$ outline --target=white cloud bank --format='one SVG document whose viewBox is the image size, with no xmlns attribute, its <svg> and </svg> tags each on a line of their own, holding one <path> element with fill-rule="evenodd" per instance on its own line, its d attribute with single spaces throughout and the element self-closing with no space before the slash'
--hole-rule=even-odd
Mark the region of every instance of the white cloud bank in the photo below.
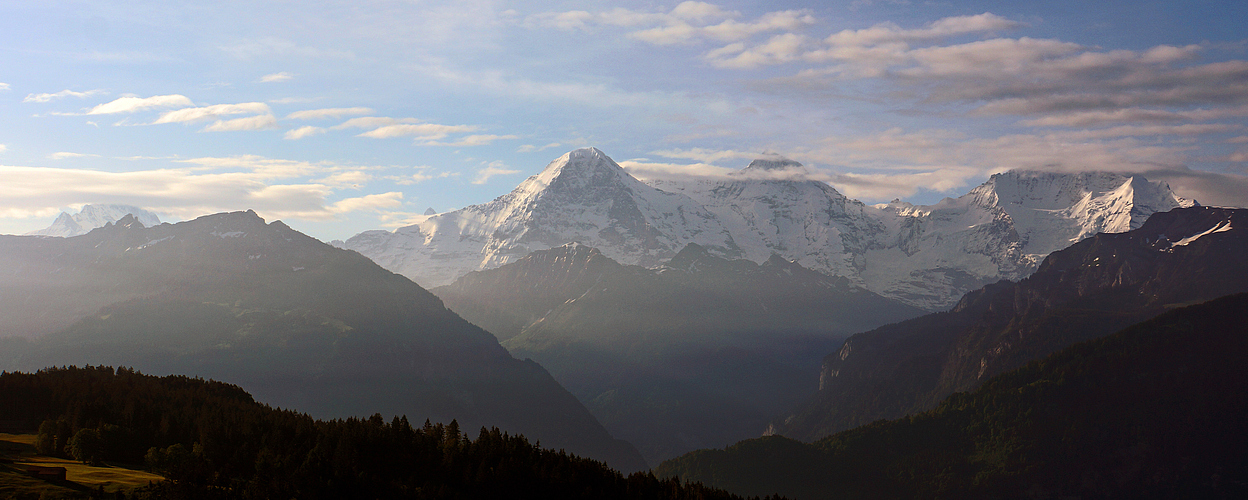
<svg viewBox="0 0 1248 500">
<path fill-rule="evenodd" d="M 268 217 L 327 222 L 351 212 L 384 212 L 401 208 L 403 195 L 399 192 L 374 193 L 332 200 L 340 189 L 360 189 L 371 177 L 361 167 L 272 159 L 254 156 L 232 157 L 209 157 L 181 160 L 185 167 L 163 168 L 123 172 L 0 165 L 0 176 L 6 180 L 0 184 L 0 213 L 10 217 L 22 217 L 53 214 L 61 207 L 86 203 L 126 203 L 140 206 L 186 219 L 204 214 L 252 208 Z"/>
</svg>

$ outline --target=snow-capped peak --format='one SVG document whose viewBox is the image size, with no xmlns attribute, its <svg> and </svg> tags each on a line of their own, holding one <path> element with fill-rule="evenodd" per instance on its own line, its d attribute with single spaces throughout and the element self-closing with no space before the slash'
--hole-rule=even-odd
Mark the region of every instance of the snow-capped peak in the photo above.
<svg viewBox="0 0 1248 500">
<path fill-rule="evenodd" d="M 846 197 L 826 183 L 809 179 L 802 164 L 776 155 L 765 155 L 729 177 L 641 183 L 597 148 L 584 148 L 565 153 L 508 193 L 488 203 L 430 216 L 392 232 L 372 231 L 359 234 L 342 244 L 427 287 L 447 284 L 470 271 L 497 267 L 532 253 L 573 242 L 594 247 L 616 262 L 656 267 L 693 242 L 715 257 L 765 261 L 774 255 L 817 271 L 846 278 L 852 283 L 929 310 L 947 308 L 968 291 L 1002 279 L 1020 279 L 1033 271 L 1044 256 L 1098 232 L 1118 232 L 1137 227 L 1151 214 L 1194 203 L 1174 195 L 1164 183 L 1150 182 L 1142 177 L 1102 172 L 1058 173 L 1015 171 L 997 174 L 962 197 L 945 199 L 935 205 L 919 206 L 900 201 L 870 207 Z"/>
<path fill-rule="evenodd" d="M 804 174 L 808 172 L 806 168 L 799 162 L 777 155 L 759 158 L 754 160 L 740 172 L 744 173 L 771 172 L 795 172 Z"/>
<path fill-rule="evenodd" d="M 591 147 L 571 151 L 550 162 L 542 172 L 534 177 L 530 178 L 534 183 L 544 187 L 561 184 L 566 184 L 566 188 L 571 189 L 583 188 L 588 185 L 618 180 L 622 176 L 628 175 L 620 166 L 598 149 Z"/>
<path fill-rule="evenodd" d="M 50 226 L 42 230 L 34 231 L 25 234 L 32 235 L 67 237 L 85 234 L 96 228 L 103 227 L 109 224 L 118 222 L 128 215 L 133 215 L 136 221 L 146 227 L 152 227 L 161 223 L 157 215 L 149 211 L 135 206 L 110 204 L 102 205 L 87 204 L 77 213 L 72 215 L 63 211 Z"/>
<path fill-rule="evenodd" d="M 496 267 L 520 258 L 533 251 L 550 249 L 573 241 L 601 249 L 603 254 L 624 264 L 655 265 L 673 255 L 688 242 L 696 242 L 727 255 L 740 255 L 729 233 L 703 206 L 686 196 L 654 189 L 633 177 L 597 148 L 584 148 L 568 152 L 548 164 L 542 172 L 525 180 L 513 191 L 490 202 L 435 215 L 391 233 L 367 232 L 350 239 L 341 245 L 371 257 L 382 266 L 405 275 L 426 287 L 448 284 L 469 271 Z"/>
</svg>

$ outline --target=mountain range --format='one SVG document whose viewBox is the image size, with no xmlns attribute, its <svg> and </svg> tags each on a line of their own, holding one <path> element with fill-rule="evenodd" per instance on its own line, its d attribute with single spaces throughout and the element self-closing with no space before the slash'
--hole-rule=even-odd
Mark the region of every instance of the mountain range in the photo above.
<svg viewBox="0 0 1248 500">
<path fill-rule="evenodd" d="M 1154 214 L 1141 228 L 1122 233 L 1101 233 L 1049 255 L 1034 274 L 1016 283 L 1000 282 L 967 294 L 952 310 L 924 316 L 851 336 L 840 349 L 824 358 L 817 394 L 805 407 L 773 425 L 769 432 L 808 441 L 884 418 L 895 418 L 931 408 L 951 393 L 972 390 L 992 376 L 1020 366 L 1081 341 L 1097 338 L 1174 308 L 1248 290 L 1248 209 L 1193 207 Z"/>
<path fill-rule="evenodd" d="M 1237 294 L 1173 310 L 1100 339 L 1080 343 L 992 378 L 972 392 L 953 394 L 932 410 L 894 420 L 883 420 L 829 436 L 809 444 L 778 436 L 756 438 L 719 450 L 701 450 L 658 465 L 656 475 L 716 486 L 743 495 L 781 494 L 804 499 L 905 498 L 1157 498 L 1244 498 L 1248 493 L 1248 435 L 1242 423 L 1248 408 L 1248 345 L 1243 336 L 1248 316 L 1248 294 Z"/>
<path fill-rule="evenodd" d="M 89 204 L 83 206 L 78 213 L 72 215 L 63 211 L 50 226 L 44 229 L 30 232 L 25 234 L 32 235 L 68 237 L 85 234 L 94 229 L 111 223 L 115 223 L 127 215 L 132 215 L 147 228 L 162 223 L 156 214 L 144 209 L 129 205 L 107 204 Z"/>
<path fill-rule="evenodd" d="M 360 252 L 383 267 L 406 276 L 429 288 L 448 284 L 471 271 L 494 268 L 541 250 L 573 242 L 591 246 L 621 264 L 654 267 L 693 242 L 720 258 L 764 261 L 773 254 L 820 272 L 849 279 L 851 283 L 929 311 L 948 309 L 965 293 L 1002 279 L 1017 280 L 1029 275 L 1046 255 L 1099 232 L 1120 232 L 1139 227 L 1153 213 L 1196 204 L 1173 193 L 1166 184 L 1132 176 L 1104 172 L 1056 173 L 1014 171 L 997 174 L 965 195 L 923 207 L 901 202 L 873 206 L 849 199 L 793 161 L 775 157 L 761 159 L 722 179 L 640 181 L 596 148 L 584 148 L 563 155 L 509 193 L 485 204 L 419 217 L 414 224 L 391 231 L 367 231 L 333 244 Z"/>
<path fill-rule="evenodd" d="M 847 279 L 817 272 L 775 255 L 762 263 L 718 258 L 699 245 L 689 244 L 669 260 L 654 268 L 619 264 L 595 248 L 573 243 L 531 254 L 497 268 L 471 272 L 449 285 L 432 289 L 455 313 L 497 335 L 514 357 L 535 359 L 584 403 L 613 434 L 636 445 L 650 464 L 701 447 L 724 445 L 759 434 L 771 417 L 801 401 L 816 389 L 813 374 L 822 354 L 838 347 L 849 334 L 919 315 L 924 311 L 854 285 Z"/>
<path fill-rule="evenodd" d="M 321 419 L 375 414 L 405 415 L 414 422 L 456 420 L 467 431 L 490 425 L 540 441 L 542 445 L 601 460 L 626 472 L 648 468 L 634 447 L 613 438 L 576 399 L 535 362 L 514 359 L 493 336 L 446 309 L 441 300 L 408 279 L 385 270 L 359 254 L 335 248 L 295 231 L 279 221 L 267 223 L 251 211 L 211 215 L 184 222 L 146 227 L 131 214 L 79 237 L 0 236 L 0 260 L 7 264 L 0 286 L 0 361 L 3 369 L 32 371 L 53 365 L 126 365 L 152 374 L 178 374 L 226 380 L 248 390 L 262 403 L 301 410 Z"/>
</svg>

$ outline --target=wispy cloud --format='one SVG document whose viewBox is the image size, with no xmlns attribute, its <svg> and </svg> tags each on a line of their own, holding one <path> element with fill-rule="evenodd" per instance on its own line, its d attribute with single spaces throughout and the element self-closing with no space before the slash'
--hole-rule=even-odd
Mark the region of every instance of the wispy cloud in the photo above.
<svg viewBox="0 0 1248 500">
<path fill-rule="evenodd" d="M 498 140 L 509 140 L 518 139 L 519 137 L 515 135 L 501 135 L 483 134 L 477 135 L 476 134 L 466 136 L 457 140 L 448 142 L 428 141 L 421 143 L 421 145 L 432 146 L 444 146 L 467 147 L 488 145 Z"/>
<path fill-rule="evenodd" d="M 321 127 L 309 126 L 305 126 L 287 131 L 284 135 L 284 139 L 291 140 L 297 140 L 315 135 L 324 134 L 327 130 Z"/>
<path fill-rule="evenodd" d="M 340 118 L 344 116 L 372 114 L 375 110 L 365 107 L 352 107 L 348 108 L 327 108 L 297 111 L 286 116 L 286 119 L 309 120 L 332 118 Z"/>
<path fill-rule="evenodd" d="M 85 115 L 97 115 L 127 113 L 132 113 L 151 109 L 164 108 L 194 106 L 193 102 L 183 95 L 173 94 L 171 95 L 162 95 L 144 98 L 130 96 L 124 97 L 105 103 L 96 106 L 87 111 Z"/>
<path fill-rule="evenodd" d="M 523 145 L 518 148 L 517 151 L 522 153 L 531 152 L 538 152 L 543 151 L 547 149 L 558 147 L 562 144 L 557 142 L 553 142 L 539 147 L 534 145 Z"/>
<path fill-rule="evenodd" d="M 7 83 L 0 82 L 0 91 L 6 91 L 10 90 L 11 86 Z"/>
<path fill-rule="evenodd" d="M 338 125 L 329 128 L 333 130 L 339 130 L 349 128 L 374 129 L 385 126 L 403 123 L 416 123 L 420 121 L 412 118 L 405 118 L 399 119 L 388 117 L 359 117 L 350 119 Z"/>
<path fill-rule="evenodd" d="M 23 102 L 29 102 L 44 103 L 60 99 L 66 97 L 86 98 L 91 96 L 106 93 L 99 89 L 82 92 L 78 92 L 66 89 L 59 92 L 54 93 L 28 94 L 23 100 Z"/>
<path fill-rule="evenodd" d="M 503 161 L 492 161 L 483 168 L 477 171 L 477 174 L 472 183 L 478 185 L 487 183 L 493 177 L 503 175 L 512 175 L 520 173 L 520 170 L 507 168 Z"/>
<path fill-rule="evenodd" d="M 463 125 L 446 125 L 427 123 L 412 124 L 407 123 L 382 126 L 358 135 L 360 136 L 380 139 L 400 137 L 414 137 L 420 140 L 435 140 L 444 138 L 453 133 L 461 133 L 477 131 L 478 127 Z"/>
<path fill-rule="evenodd" d="M 203 131 L 209 132 L 230 131 L 243 131 L 272 129 L 277 127 L 277 119 L 271 114 L 265 114 L 256 116 L 225 120 L 219 120 L 205 127 Z"/>
<path fill-rule="evenodd" d="M 524 22 L 531 27 L 551 27 L 563 30 L 591 31 L 598 26 L 610 26 L 630 28 L 629 36 L 640 41 L 657 45 L 671 45 L 697 42 L 702 40 L 731 41 L 743 40 L 761 33 L 799 29 L 815 22 L 815 18 L 807 10 L 792 10 L 768 12 L 753 20 L 739 21 L 741 13 L 733 11 L 727 11 L 718 6 L 704 2 L 686 1 L 666 12 L 651 12 L 620 8 L 594 13 L 584 11 L 547 12 L 530 16 Z"/>
<path fill-rule="evenodd" d="M 295 75 L 288 72 L 279 72 L 262 76 L 258 81 L 262 83 L 271 83 L 287 81 L 292 79 Z"/>
<path fill-rule="evenodd" d="M 250 102 L 235 104 L 222 104 L 199 107 L 193 107 L 175 110 L 164 113 L 153 123 L 157 124 L 172 123 L 188 123 L 218 118 L 225 115 L 248 114 L 272 114 L 269 106 L 260 102 Z"/>
<path fill-rule="evenodd" d="M 758 158 L 768 154 L 763 152 L 748 152 L 733 150 L 718 150 L 697 147 L 685 149 L 657 150 L 649 153 L 667 158 L 692 160 L 705 163 L 715 163 L 727 160 L 732 160 L 741 159 L 750 160 Z"/>
<path fill-rule="evenodd" d="M 58 152 L 47 155 L 49 159 L 58 160 L 71 158 L 92 157 L 98 157 L 101 155 L 95 154 L 91 154 L 68 152 Z"/>
</svg>

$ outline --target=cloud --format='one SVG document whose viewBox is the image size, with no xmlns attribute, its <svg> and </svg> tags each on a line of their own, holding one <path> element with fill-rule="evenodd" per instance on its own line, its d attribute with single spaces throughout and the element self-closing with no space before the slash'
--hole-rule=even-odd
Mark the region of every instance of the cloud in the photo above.
<svg viewBox="0 0 1248 500">
<path fill-rule="evenodd" d="M 539 147 L 532 145 L 523 145 L 518 148 L 516 152 L 539 152 L 548 149 L 561 146 L 561 144 L 557 142 L 553 142 Z"/>
<path fill-rule="evenodd" d="M 0 82 L 0 91 L 6 91 L 10 90 L 10 85 L 7 83 Z"/>
<path fill-rule="evenodd" d="M 108 114 L 131 113 L 156 108 L 162 108 L 194 106 L 193 102 L 188 98 L 182 95 L 172 94 L 174 95 L 162 95 L 145 98 L 133 97 L 122 97 L 104 104 L 97 105 L 86 112 L 85 115 L 99 115 Z"/>
<path fill-rule="evenodd" d="M 402 123 L 415 123 L 419 121 L 411 118 L 398 119 L 387 117 L 361 117 L 348 120 L 338 125 L 331 127 L 332 130 L 338 130 L 348 128 L 374 129 L 384 126 Z"/>
<path fill-rule="evenodd" d="M 155 124 L 174 123 L 189 123 L 217 118 L 225 115 L 248 114 L 258 114 L 271 115 L 271 110 L 266 104 L 259 102 L 251 102 L 236 104 L 223 104 L 200 107 L 194 107 L 175 110 L 164 113 L 154 122 Z"/>
<path fill-rule="evenodd" d="M 405 123 L 381 126 L 370 131 L 359 134 L 358 136 L 376 138 L 388 138 L 413 136 L 420 140 L 435 140 L 443 138 L 453 133 L 471 132 L 477 130 L 476 126 L 456 125 L 445 125 L 426 123 L 413 124 Z"/>
<path fill-rule="evenodd" d="M 729 41 L 743 40 L 761 33 L 798 29 L 816 22 L 808 10 L 792 10 L 768 12 L 753 20 L 738 22 L 739 12 L 727 11 L 713 4 L 686 0 L 667 12 L 647 12 L 621 8 L 595 13 L 583 11 L 548 12 L 529 16 L 524 23 L 531 27 L 548 27 L 568 31 L 591 31 L 597 26 L 610 26 L 634 28 L 627 36 L 640 41 L 656 45 L 670 45 L 692 43 L 704 40 Z"/>
<path fill-rule="evenodd" d="M 325 133 L 326 129 L 320 127 L 310 126 L 305 126 L 299 128 L 287 131 L 284 135 L 284 139 L 291 140 L 298 140 L 303 138 Z"/>
<path fill-rule="evenodd" d="M 295 75 L 291 73 L 287 72 L 281 72 L 277 73 L 274 73 L 262 76 L 259 80 L 259 82 L 264 83 L 270 83 L 287 81 L 293 78 Z"/>
<path fill-rule="evenodd" d="M 946 17 L 930 23 L 922 28 L 912 29 L 904 29 L 893 23 L 880 23 L 869 28 L 856 30 L 848 29 L 829 35 L 824 41 L 827 45 L 835 47 L 878 45 L 924 41 L 929 41 L 958 36 L 1001 31 L 1019 28 L 1026 24 L 986 12 L 978 15 Z"/>
<path fill-rule="evenodd" d="M 632 159 L 619 162 L 619 165 L 632 175 L 644 181 L 693 177 L 713 179 L 727 179 L 739 169 L 721 167 L 705 163 L 682 164 L 655 162 L 644 159 Z"/>
<path fill-rule="evenodd" d="M 54 93 L 28 94 L 23 100 L 23 102 L 29 102 L 44 103 L 60 99 L 66 97 L 70 97 L 85 98 L 94 95 L 106 93 L 102 90 L 91 90 L 83 92 L 78 92 L 66 89 L 62 91 Z"/>
<path fill-rule="evenodd" d="M 396 184 L 401 185 L 411 185 L 437 178 L 447 178 L 458 174 L 447 172 L 443 172 L 435 174 L 426 172 L 430 167 L 416 167 L 418 171 L 412 174 L 397 176 L 386 176 L 385 179 L 392 181 Z"/>
<path fill-rule="evenodd" d="M 7 145 L 1 144 L 0 145 L 0 153 L 2 153 L 8 150 L 8 149 Z"/>
<path fill-rule="evenodd" d="M 373 109 L 365 107 L 352 107 L 348 108 L 325 108 L 299 111 L 291 113 L 285 119 L 312 120 L 328 118 L 339 118 L 350 115 L 361 115 L 373 113 Z"/>
<path fill-rule="evenodd" d="M 47 155 L 49 159 L 58 160 L 70 158 L 93 157 L 98 157 L 101 155 L 95 154 L 88 154 L 69 152 L 58 152 Z"/>
<path fill-rule="evenodd" d="M 729 19 L 715 25 L 697 26 L 682 22 L 671 23 L 667 26 L 652 28 L 631 33 L 630 37 L 656 45 L 670 45 L 686 43 L 707 39 L 725 42 L 743 40 L 760 33 L 795 30 L 815 22 L 814 17 L 804 10 L 791 10 L 766 13 L 753 22 L 740 22 Z"/>
<path fill-rule="evenodd" d="M 492 177 L 502 175 L 513 175 L 521 172 L 520 170 L 508 169 L 502 161 L 492 161 L 483 168 L 477 171 L 477 174 L 472 183 L 477 185 L 484 184 Z"/>
<path fill-rule="evenodd" d="M 362 211 L 380 211 L 383 209 L 400 207 L 402 203 L 403 195 L 401 192 L 386 192 L 388 193 L 374 194 L 352 198 L 348 198 L 335 203 L 328 208 L 329 213 L 340 214 Z"/>
<path fill-rule="evenodd" d="M 0 176 L 6 180 L 0 184 L 0 213 L 44 213 L 49 209 L 85 203 L 129 203 L 186 219 L 204 214 L 252 208 L 266 217 L 312 220 L 330 220 L 351 212 L 387 210 L 400 206 L 403 194 L 396 192 L 374 193 L 331 201 L 338 187 L 355 187 L 332 181 L 363 180 L 367 177 L 350 173 L 353 168 L 329 163 L 311 163 L 250 156 L 220 158 L 199 158 L 181 161 L 189 167 L 116 172 L 81 169 L 0 166 Z M 301 180 L 308 175 L 330 173 L 322 182 Z"/>
<path fill-rule="evenodd" d="M 342 187 L 359 189 L 374 177 L 367 172 L 359 170 L 349 170 L 334 173 L 325 177 L 316 180 L 315 182 L 337 187 Z"/>
<path fill-rule="evenodd" d="M 1161 123 L 1174 123 L 1186 121 L 1204 121 L 1248 116 L 1248 105 L 1238 107 L 1174 111 L 1162 109 L 1130 108 L 1111 110 L 1086 111 L 1056 114 L 1020 122 L 1025 125 L 1048 127 L 1080 127 L 1129 122 L 1154 124 Z"/>
<path fill-rule="evenodd" d="M 277 120 L 273 115 L 268 114 L 249 117 L 226 120 L 219 120 L 205 127 L 202 131 L 212 132 L 221 131 L 241 131 L 271 129 L 277 127 Z"/>
<path fill-rule="evenodd" d="M 748 152 L 729 150 L 715 150 L 695 147 L 687 149 L 659 150 L 649 153 L 668 158 L 693 160 L 704 163 L 714 163 L 726 160 L 735 159 L 741 159 L 752 160 L 761 157 L 767 153 Z"/>
<path fill-rule="evenodd" d="M 427 141 L 420 144 L 430 146 L 446 146 L 467 147 L 488 145 L 497 140 L 511 140 L 520 138 L 514 135 L 490 135 L 469 135 L 455 141 L 447 142 Z"/>
<path fill-rule="evenodd" d="M 750 45 L 740 42 L 730 44 L 708 52 L 704 56 L 712 65 L 723 68 L 748 69 L 797 61 L 812 63 L 839 62 L 853 65 L 848 67 L 834 68 L 834 72 L 876 77 L 890 65 L 903 63 L 916 56 L 909 54 L 913 42 L 929 42 L 957 36 L 988 33 L 1021 27 L 1025 25 L 990 13 L 980 15 L 947 17 L 933 22 L 922 28 L 906 30 L 893 23 L 882 23 L 866 29 L 841 31 L 819 40 L 793 33 L 786 33 L 774 36 L 762 44 Z"/>
</svg>

